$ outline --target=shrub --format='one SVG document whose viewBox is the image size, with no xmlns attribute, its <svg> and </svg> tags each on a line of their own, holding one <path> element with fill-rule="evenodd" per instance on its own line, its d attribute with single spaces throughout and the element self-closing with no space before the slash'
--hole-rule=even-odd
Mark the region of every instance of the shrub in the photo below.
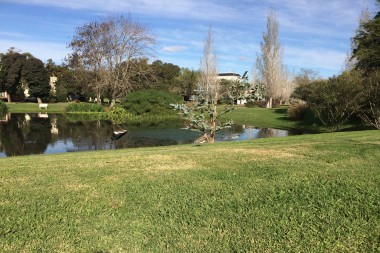
<svg viewBox="0 0 380 253">
<path fill-rule="evenodd" d="M 253 107 L 257 107 L 266 108 L 266 106 L 267 102 L 263 100 L 249 100 L 245 105 L 245 107 L 251 108 Z"/>
<path fill-rule="evenodd" d="M 112 121 L 118 124 L 119 124 L 123 123 L 127 121 L 128 117 L 131 117 L 131 114 L 129 113 L 123 108 L 119 106 L 115 106 L 110 110 L 109 114 Z"/>
<path fill-rule="evenodd" d="M 5 103 L 1 100 L 0 101 L 0 114 L 1 118 L 3 116 L 7 113 L 7 108 Z"/>
<path fill-rule="evenodd" d="M 287 116 L 292 119 L 301 120 L 299 119 L 304 119 L 306 113 L 307 113 L 308 108 L 307 103 L 301 100 L 294 100 L 292 101 L 291 101 L 290 105 L 288 108 L 287 112 Z"/>
<path fill-rule="evenodd" d="M 335 131 L 339 130 L 340 126 L 348 120 L 359 108 L 361 99 L 361 90 L 360 86 L 361 80 L 357 73 L 344 73 L 337 77 L 333 77 L 326 80 L 320 80 L 312 82 L 304 91 L 303 96 L 302 96 L 316 117 L 326 126 L 330 128 L 330 131 Z"/>
<path fill-rule="evenodd" d="M 67 106 L 66 108 L 66 112 L 104 112 L 104 108 L 100 105 L 98 104 L 79 102 L 81 103 L 73 103 Z"/>
<path fill-rule="evenodd" d="M 143 91 L 139 91 L 131 93 L 126 96 L 122 102 L 121 106 L 129 112 L 135 115 L 141 115 L 152 114 L 156 115 L 171 114 L 177 114 L 170 105 L 171 104 L 181 103 L 182 99 L 179 95 L 171 94 L 167 92 L 155 90 L 145 90 Z"/>
</svg>

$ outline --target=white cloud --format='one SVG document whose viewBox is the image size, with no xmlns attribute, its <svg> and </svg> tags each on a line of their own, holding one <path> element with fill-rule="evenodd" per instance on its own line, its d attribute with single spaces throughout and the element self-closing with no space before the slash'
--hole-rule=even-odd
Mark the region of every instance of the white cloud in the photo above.
<svg viewBox="0 0 380 253">
<path fill-rule="evenodd" d="M 185 46 L 167 46 L 163 48 L 162 47 L 162 51 L 172 53 L 183 51 L 187 49 Z"/>
</svg>

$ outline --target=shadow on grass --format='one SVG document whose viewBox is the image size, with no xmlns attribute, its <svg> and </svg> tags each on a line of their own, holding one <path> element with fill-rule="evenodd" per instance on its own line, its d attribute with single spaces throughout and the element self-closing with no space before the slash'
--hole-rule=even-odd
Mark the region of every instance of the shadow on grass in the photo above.
<svg viewBox="0 0 380 253">
<path fill-rule="evenodd" d="M 282 114 L 283 115 L 287 113 L 287 107 L 285 108 L 277 108 L 273 111 L 277 114 Z"/>
</svg>

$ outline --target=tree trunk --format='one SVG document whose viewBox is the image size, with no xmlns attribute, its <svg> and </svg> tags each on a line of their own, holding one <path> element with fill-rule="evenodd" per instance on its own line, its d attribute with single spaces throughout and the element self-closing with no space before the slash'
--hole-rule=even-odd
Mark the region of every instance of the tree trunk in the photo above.
<svg viewBox="0 0 380 253">
<path fill-rule="evenodd" d="M 100 92 L 98 92 L 96 96 L 97 100 L 96 101 L 100 106 L 102 102 L 101 99 Z"/>
<path fill-rule="evenodd" d="M 271 96 L 267 102 L 266 108 L 272 108 L 273 106 L 273 100 Z"/>
<path fill-rule="evenodd" d="M 7 94 L 7 99 L 9 104 L 10 103 L 13 102 L 11 100 L 11 96 L 8 92 Z"/>
<path fill-rule="evenodd" d="M 217 112 L 216 105 L 214 105 L 214 109 L 213 114 L 210 120 L 211 130 L 209 141 L 209 143 L 214 143 L 215 141 L 216 128 L 216 124 Z"/>
<path fill-rule="evenodd" d="M 111 101 L 110 108 L 114 108 L 113 107 L 116 103 L 116 99 L 114 98 L 112 98 Z"/>
</svg>

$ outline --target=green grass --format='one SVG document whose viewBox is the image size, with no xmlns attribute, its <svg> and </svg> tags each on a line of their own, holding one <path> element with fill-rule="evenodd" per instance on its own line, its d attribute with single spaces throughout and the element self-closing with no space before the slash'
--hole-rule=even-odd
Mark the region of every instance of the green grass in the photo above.
<svg viewBox="0 0 380 253">
<path fill-rule="evenodd" d="M 251 108 L 237 106 L 232 112 L 226 114 L 221 117 L 222 120 L 233 120 L 234 123 L 244 125 L 249 125 L 257 127 L 274 128 L 282 129 L 286 130 L 290 130 L 294 129 L 303 131 L 305 133 L 314 133 L 327 132 L 330 130 L 322 125 L 320 121 L 313 116 L 312 113 L 308 113 L 303 120 L 294 120 L 287 117 L 287 106 L 276 108 L 271 109 L 255 107 Z M 343 124 L 341 130 L 349 129 L 354 129 L 358 128 L 365 127 L 360 121 L 353 121 Z"/>
<path fill-rule="evenodd" d="M 8 112 L 13 113 L 34 113 L 38 112 L 57 113 L 62 113 L 65 111 L 65 107 L 71 103 L 49 103 L 48 105 L 48 109 L 41 109 L 39 108 L 37 103 L 27 103 L 19 102 L 21 103 L 13 102 L 11 103 L 6 103 L 7 109 L 8 107 Z"/>
<path fill-rule="evenodd" d="M 185 145 L 179 146 L 43 155 L 4 158 L 0 159 L 0 252 L 380 252 L 380 137 L 379 130 L 341 133 L 297 136 L 274 139 L 261 139 L 253 141 L 231 142 L 200 146 Z"/>
</svg>

